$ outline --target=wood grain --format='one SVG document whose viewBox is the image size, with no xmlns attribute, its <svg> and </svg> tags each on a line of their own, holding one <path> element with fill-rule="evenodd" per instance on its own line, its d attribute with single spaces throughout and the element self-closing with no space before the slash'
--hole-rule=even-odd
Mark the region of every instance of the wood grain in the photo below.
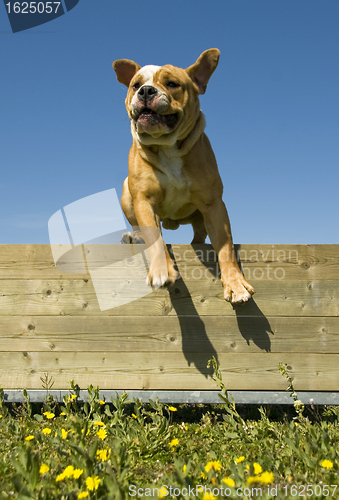
<svg viewBox="0 0 339 500">
<path fill-rule="evenodd" d="M 84 389 L 91 383 L 103 389 L 216 390 L 206 365 L 213 355 L 218 358 L 227 388 L 235 390 L 285 390 L 288 382 L 279 374 L 278 363 L 287 363 L 296 388 L 300 391 L 337 391 L 339 386 L 339 245 L 246 245 L 236 246 L 244 270 L 256 290 L 255 299 L 242 306 L 233 307 L 224 301 L 215 253 L 210 245 L 176 245 L 168 246 L 182 276 L 172 287 L 146 291 L 146 296 L 138 297 L 143 270 L 137 269 L 127 260 L 133 253 L 128 245 L 109 245 L 77 247 L 76 253 L 65 257 L 62 265 L 56 268 L 49 245 L 0 245 L 0 386 L 9 389 L 23 388 L 42 389 L 41 377 L 47 372 L 54 378 L 56 389 L 67 389 L 72 378 Z M 124 289 L 130 302 L 107 310 L 100 310 L 97 296 L 98 286 L 96 279 L 100 281 L 101 293 L 109 299 L 116 286 Z M 96 272 L 94 282 L 84 264 L 83 254 Z"/>
</svg>

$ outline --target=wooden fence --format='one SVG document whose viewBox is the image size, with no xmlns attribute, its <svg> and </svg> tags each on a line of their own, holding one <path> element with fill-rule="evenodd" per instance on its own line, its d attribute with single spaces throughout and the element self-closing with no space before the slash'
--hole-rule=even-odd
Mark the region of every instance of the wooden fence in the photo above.
<svg viewBox="0 0 339 500">
<path fill-rule="evenodd" d="M 46 373 L 55 380 L 53 389 L 67 389 L 72 379 L 84 390 L 90 383 L 102 389 L 148 390 L 217 390 L 206 363 L 214 356 L 219 361 L 224 383 L 230 390 L 273 391 L 285 390 L 288 382 L 279 374 L 278 363 L 285 363 L 297 391 L 339 391 L 339 245 L 242 245 L 237 247 L 244 273 L 256 290 L 255 299 L 242 306 L 233 307 L 223 299 L 222 285 L 217 277 L 218 267 L 214 251 L 210 245 L 174 245 L 170 248 L 182 277 L 171 288 L 161 288 L 133 301 L 135 291 L 130 280 L 125 282 L 130 288 L 130 303 L 102 310 L 99 306 L 98 293 L 88 272 L 64 272 L 55 266 L 50 245 L 0 245 L 0 386 L 6 389 L 42 389 L 41 377 Z M 126 278 L 122 264 L 119 284 L 120 288 Z M 102 267 L 101 284 L 110 279 Z M 125 246 L 114 247 L 122 259 Z"/>
</svg>

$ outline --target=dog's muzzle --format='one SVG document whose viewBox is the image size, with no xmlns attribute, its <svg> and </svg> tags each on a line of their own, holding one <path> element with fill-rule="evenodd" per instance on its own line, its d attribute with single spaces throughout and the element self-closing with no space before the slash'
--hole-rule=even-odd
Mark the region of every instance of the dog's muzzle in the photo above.
<svg viewBox="0 0 339 500">
<path fill-rule="evenodd" d="M 149 104 L 153 101 L 154 97 L 158 95 L 158 89 L 153 86 L 147 85 L 143 85 L 138 91 L 138 93 L 137 93 L 139 101 L 145 105 Z"/>
</svg>

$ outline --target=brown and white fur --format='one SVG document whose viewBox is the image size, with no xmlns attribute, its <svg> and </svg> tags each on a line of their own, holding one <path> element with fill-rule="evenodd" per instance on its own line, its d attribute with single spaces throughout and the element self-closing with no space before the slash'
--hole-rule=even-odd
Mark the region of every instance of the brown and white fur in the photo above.
<svg viewBox="0 0 339 500">
<path fill-rule="evenodd" d="M 129 174 L 124 182 L 121 202 L 123 210 L 137 237 L 140 231 L 149 251 L 151 262 L 147 280 L 149 284 L 163 285 L 167 282 L 172 283 L 178 278 L 173 262 L 161 237 L 161 222 L 164 229 L 176 229 L 181 224 L 191 223 L 194 231 L 193 243 L 204 243 L 207 234 L 218 257 L 225 299 L 233 303 L 246 302 L 254 292 L 252 286 L 247 282 L 239 269 L 234 250 L 228 213 L 222 199 L 223 187 L 212 148 L 204 132 L 205 118 L 200 109 L 199 94 L 204 94 L 209 80 L 217 66 L 219 58 L 219 49 L 209 49 L 201 54 L 197 61 L 185 70 L 171 65 L 159 66 L 150 65 L 142 67 L 130 60 L 122 59 L 115 61 L 113 65 L 118 81 L 129 88 L 125 102 L 130 121 L 133 143 L 129 153 Z"/>
</svg>

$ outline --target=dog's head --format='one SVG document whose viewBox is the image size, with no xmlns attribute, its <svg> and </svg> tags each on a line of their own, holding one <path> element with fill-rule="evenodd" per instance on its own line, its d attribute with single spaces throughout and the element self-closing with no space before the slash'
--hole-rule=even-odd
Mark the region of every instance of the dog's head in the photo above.
<svg viewBox="0 0 339 500">
<path fill-rule="evenodd" d="M 132 124 L 132 134 L 142 143 L 146 145 L 174 145 L 177 140 L 182 140 L 190 133 L 199 117 L 200 113 L 199 94 L 205 94 L 207 84 L 218 63 L 220 53 L 218 49 L 209 49 L 202 53 L 196 62 L 185 70 L 171 65 L 157 66 L 150 65 L 142 67 L 130 60 L 124 59 L 116 60 L 113 65 L 118 81 L 128 87 L 128 91 L 125 103 L 128 114 Z"/>
</svg>

